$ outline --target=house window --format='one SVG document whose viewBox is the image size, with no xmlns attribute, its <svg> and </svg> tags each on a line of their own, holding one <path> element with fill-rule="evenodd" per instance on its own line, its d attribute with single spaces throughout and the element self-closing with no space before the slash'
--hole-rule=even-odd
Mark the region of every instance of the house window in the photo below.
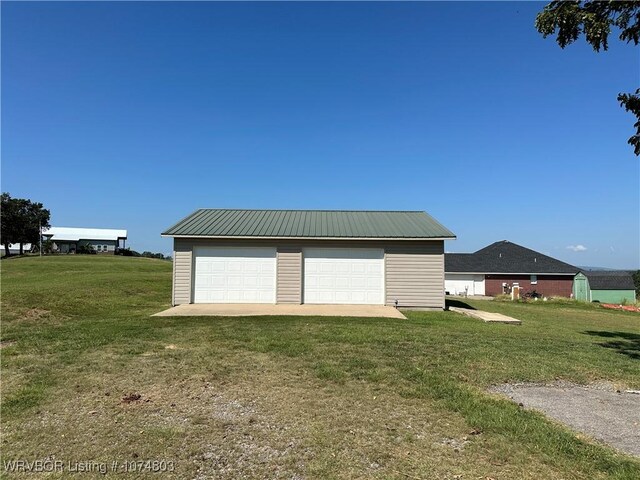
<svg viewBox="0 0 640 480">
<path fill-rule="evenodd" d="M 537 275 L 531 275 L 530 278 L 530 283 L 533 285 L 537 284 Z"/>
</svg>

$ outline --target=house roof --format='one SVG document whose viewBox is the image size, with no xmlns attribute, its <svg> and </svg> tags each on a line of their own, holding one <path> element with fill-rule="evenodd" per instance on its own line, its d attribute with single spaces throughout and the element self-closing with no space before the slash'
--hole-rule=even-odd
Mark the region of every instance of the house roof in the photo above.
<svg viewBox="0 0 640 480">
<path fill-rule="evenodd" d="M 91 240 L 110 240 L 127 239 L 127 230 L 117 229 L 78 228 L 70 227 L 52 227 L 43 231 L 43 236 L 50 236 L 52 241 L 68 241 Z"/>
<path fill-rule="evenodd" d="M 449 272 L 472 273 L 485 272 L 484 268 L 482 264 L 481 258 L 477 257 L 472 253 L 445 253 L 445 271 Z"/>
<path fill-rule="evenodd" d="M 627 271 L 581 271 L 587 276 L 589 283 L 589 288 L 592 290 L 635 290 L 634 282 L 631 274 Z"/>
<path fill-rule="evenodd" d="M 535 274 L 576 274 L 580 269 L 571 265 L 514 243 L 505 240 L 496 242 L 473 253 L 453 254 L 449 253 L 445 254 L 445 272 L 452 273 L 471 273 L 500 274 L 504 273 Z"/>
<path fill-rule="evenodd" d="M 419 211 L 350 211 L 316 210 L 252 210 L 230 209 L 199 209 L 162 233 L 163 236 L 186 237 L 232 237 L 236 238 L 249 237 L 274 238 L 347 238 L 416 239 L 455 238 L 454 234 L 425 212 Z"/>
</svg>

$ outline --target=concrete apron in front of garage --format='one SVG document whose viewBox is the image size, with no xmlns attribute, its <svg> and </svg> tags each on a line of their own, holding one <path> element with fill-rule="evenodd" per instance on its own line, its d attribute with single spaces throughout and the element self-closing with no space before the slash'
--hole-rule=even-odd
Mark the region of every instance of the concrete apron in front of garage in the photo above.
<svg viewBox="0 0 640 480">
<path fill-rule="evenodd" d="M 269 316 L 273 315 L 300 316 L 325 316 L 348 317 L 374 317 L 407 319 L 398 309 L 390 306 L 376 305 L 319 305 L 305 304 L 301 305 L 283 304 L 183 304 L 152 315 L 155 316 Z"/>
</svg>

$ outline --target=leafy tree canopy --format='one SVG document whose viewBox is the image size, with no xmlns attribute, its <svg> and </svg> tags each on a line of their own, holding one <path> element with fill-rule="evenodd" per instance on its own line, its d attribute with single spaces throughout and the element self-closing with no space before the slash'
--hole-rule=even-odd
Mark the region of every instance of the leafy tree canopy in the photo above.
<svg viewBox="0 0 640 480">
<path fill-rule="evenodd" d="M 17 243 L 35 243 L 39 242 L 40 236 L 40 228 L 44 229 L 49 227 L 50 211 L 44 208 L 43 204 L 26 199 L 12 198 L 9 193 L 3 193 L 0 197 L 0 207 L 1 211 L 0 218 L 1 223 L 0 228 L 0 240 L 5 247 L 5 255 L 10 256 L 9 245 Z"/>
<path fill-rule="evenodd" d="M 558 45 L 563 48 L 576 41 L 582 34 L 595 51 L 607 50 L 609 37 L 613 29 L 620 30 L 619 39 L 628 43 L 632 42 L 636 46 L 640 41 L 640 2 L 636 1 L 554 1 L 550 3 L 536 17 L 535 28 L 545 37 L 555 34 Z M 623 108 L 633 114 L 637 120 L 634 124 L 637 132 L 629 138 L 628 143 L 634 147 L 634 153 L 640 156 L 640 88 L 633 93 L 620 93 L 617 98 Z"/>
</svg>

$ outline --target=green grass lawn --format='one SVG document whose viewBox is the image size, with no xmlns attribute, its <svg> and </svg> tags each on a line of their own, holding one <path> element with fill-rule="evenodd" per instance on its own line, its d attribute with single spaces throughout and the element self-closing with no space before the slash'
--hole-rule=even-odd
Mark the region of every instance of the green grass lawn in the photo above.
<svg viewBox="0 0 640 480">
<path fill-rule="evenodd" d="M 171 263 L 158 260 L 120 257 L 70 256 L 2 260 L 2 460 L 54 458 L 66 462 L 171 461 L 174 478 L 420 478 L 465 479 L 564 478 L 640 478 L 640 462 L 573 432 L 541 415 L 486 392 L 489 385 L 505 382 L 543 382 L 561 379 L 581 383 L 606 380 L 625 388 L 640 388 L 640 316 L 629 312 L 607 311 L 591 305 L 521 304 L 472 301 L 473 306 L 523 319 L 522 326 L 488 324 L 450 312 L 408 312 L 408 320 L 316 317 L 187 318 L 149 317 L 170 305 Z M 132 476 L 158 478 L 157 474 L 139 471 Z M 98 472 L 82 478 L 103 477 Z"/>
</svg>

